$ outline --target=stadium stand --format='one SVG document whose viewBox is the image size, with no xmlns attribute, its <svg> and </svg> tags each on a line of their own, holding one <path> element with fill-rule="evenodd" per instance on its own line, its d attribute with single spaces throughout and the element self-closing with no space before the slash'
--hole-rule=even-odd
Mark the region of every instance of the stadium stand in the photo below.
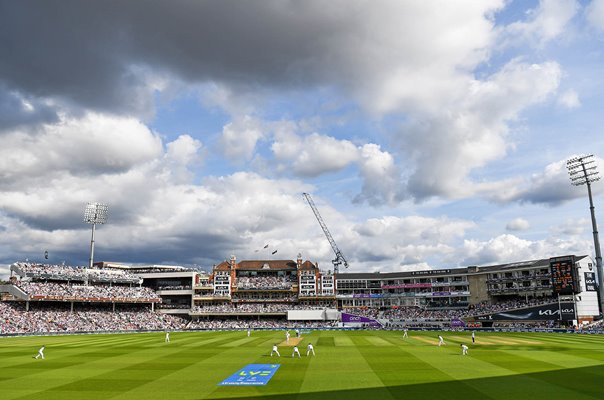
<svg viewBox="0 0 604 400">
<path fill-rule="evenodd" d="M 19 281 L 14 285 L 27 294 L 30 300 L 49 300 L 64 301 L 68 300 L 105 302 L 109 301 L 118 302 L 158 302 L 162 299 L 150 289 L 145 287 L 113 286 L 99 284 L 86 286 L 65 283 L 45 282 L 29 282 Z"/>
<path fill-rule="evenodd" d="M 562 299 L 556 294 L 550 281 L 550 258 L 493 266 L 390 273 L 324 273 L 309 261 L 274 260 L 238 261 L 234 257 L 215 266 L 209 275 L 176 266 L 156 266 L 134 267 L 102 262 L 93 269 L 79 267 L 18 262 L 12 265 L 10 282 L 0 286 L 2 320 L 0 330 L 2 334 L 29 333 L 53 333 L 182 329 L 274 329 L 301 327 L 355 327 L 380 326 L 393 329 L 407 327 L 424 329 L 493 328 L 519 329 L 523 327 L 534 329 L 548 329 L 573 324 L 573 317 L 561 322 L 562 309 L 573 312 L 573 296 Z M 600 331 L 604 326 L 601 321 L 590 324 L 598 314 L 592 308 L 596 294 L 583 287 L 584 292 L 578 297 L 574 313 L 583 318 L 584 330 Z M 580 256 L 573 259 L 578 270 L 587 271 L 591 258 Z M 522 321 L 517 318 L 507 318 L 505 314 L 539 316 Z M 339 312 L 358 317 L 351 319 L 339 319 Z"/>
<path fill-rule="evenodd" d="M 0 334 L 28 333 L 33 334 L 58 333 L 99 332 L 182 329 L 187 321 L 178 317 L 156 313 L 147 308 L 126 308 L 114 311 L 109 307 L 104 307 L 97 305 L 89 305 L 79 304 L 75 311 L 71 311 L 69 305 L 64 303 L 34 303 L 27 312 L 22 302 L 4 301 L 0 303 Z"/>
<path fill-rule="evenodd" d="M 23 279 L 28 277 L 41 280 L 79 281 L 83 282 L 86 280 L 93 282 L 142 284 L 142 279 L 125 271 L 120 270 L 100 269 L 59 265 L 38 264 L 30 263 L 22 263 L 18 262 L 11 265 L 10 270 Z"/>
</svg>

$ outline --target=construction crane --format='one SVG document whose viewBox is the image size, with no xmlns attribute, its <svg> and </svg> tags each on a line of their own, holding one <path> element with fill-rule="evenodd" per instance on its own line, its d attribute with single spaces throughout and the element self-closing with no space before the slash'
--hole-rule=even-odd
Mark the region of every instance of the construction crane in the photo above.
<svg viewBox="0 0 604 400">
<path fill-rule="evenodd" d="M 332 261 L 334 268 L 334 274 L 337 274 L 338 272 L 339 265 L 343 264 L 347 269 L 348 264 L 342 253 L 336 244 L 320 214 L 311 197 L 309 193 L 303 193 L 304 198 L 305 198 L 312 210 L 330 244 L 336 256 L 336 258 Z"/>
</svg>

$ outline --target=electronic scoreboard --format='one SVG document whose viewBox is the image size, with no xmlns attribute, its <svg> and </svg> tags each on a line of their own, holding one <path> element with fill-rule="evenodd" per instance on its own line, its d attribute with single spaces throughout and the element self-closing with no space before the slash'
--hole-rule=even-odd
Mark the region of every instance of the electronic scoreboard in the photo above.
<svg viewBox="0 0 604 400">
<path fill-rule="evenodd" d="M 567 295 L 577 293 L 579 288 L 578 283 L 575 278 L 575 260 L 574 256 L 564 256 L 560 257 L 550 258 L 550 265 L 551 277 L 554 294 Z"/>
</svg>

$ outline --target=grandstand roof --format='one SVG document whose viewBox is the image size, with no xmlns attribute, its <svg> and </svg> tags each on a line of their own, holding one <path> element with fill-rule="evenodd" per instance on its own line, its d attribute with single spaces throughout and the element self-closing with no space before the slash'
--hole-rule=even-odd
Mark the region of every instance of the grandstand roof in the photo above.
<svg viewBox="0 0 604 400">
<path fill-rule="evenodd" d="M 550 258 L 544 258 L 546 259 L 541 259 L 508 263 L 489 266 L 483 266 L 479 267 L 479 272 L 486 272 L 504 270 L 508 269 L 525 268 L 548 267 L 549 269 Z M 587 255 L 582 255 L 578 256 L 575 256 L 575 261 L 579 261 L 587 257 Z"/>
<path fill-rule="evenodd" d="M 545 267 L 549 268 L 550 258 L 524 261 L 487 266 L 473 267 L 465 267 L 446 269 L 402 272 L 382 273 L 378 272 L 372 273 L 337 273 L 336 280 L 351 279 L 372 280 L 395 279 L 425 276 L 453 275 L 468 274 L 477 272 L 481 273 L 505 270 L 511 270 L 519 268 L 540 268 Z M 586 257 L 586 255 L 576 256 L 574 260 L 578 261 Z"/>
<path fill-rule="evenodd" d="M 390 278 L 395 279 L 408 276 L 410 277 L 413 276 L 410 272 L 404 272 L 382 273 L 378 272 L 368 273 L 348 273 L 344 272 L 335 274 L 337 280 L 345 280 L 343 279 L 352 280 L 359 280 L 386 279 Z"/>
<path fill-rule="evenodd" d="M 188 271 L 192 269 L 183 266 L 173 265 L 161 265 L 153 264 L 155 265 L 139 264 L 133 265 L 116 262 L 101 261 L 99 262 L 95 262 L 94 265 L 99 268 L 114 269 L 119 269 L 133 271 L 137 271 L 142 270 L 147 271 L 151 270 L 164 271 Z"/>
</svg>

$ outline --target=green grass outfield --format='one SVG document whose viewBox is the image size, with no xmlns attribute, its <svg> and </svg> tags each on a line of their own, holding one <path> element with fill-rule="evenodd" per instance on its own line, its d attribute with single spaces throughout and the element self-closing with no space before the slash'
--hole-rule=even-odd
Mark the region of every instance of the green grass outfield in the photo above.
<svg viewBox="0 0 604 400">
<path fill-rule="evenodd" d="M 172 332 L 171 343 L 164 343 L 164 333 L 0 338 L 0 399 L 47 399 L 114 399 L 118 400 L 255 398 L 290 399 L 364 399 L 506 399 L 566 399 L 604 399 L 604 337 L 599 335 L 508 333 L 477 333 L 477 344 L 471 344 L 469 332 L 443 332 L 447 346 L 437 347 L 436 332 L 409 332 L 410 338 L 402 340 L 402 333 L 393 331 L 314 331 L 304 335 L 299 347 L 303 358 L 291 358 L 291 347 L 280 346 L 281 358 L 269 357 L 272 344 L 282 342 L 285 336 L 283 331 L 254 331 L 249 339 L 244 331 L 231 332 Z M 278 362 L 281 366 L 267 386 L 217 386 L 220 382 L 248 364 L 267 364 Z M 305 357 L 308 340 L 315 345 L 316 357 Z M 45 360 L 33 359 L 42 343 L 46 345 Z M 461 356 L 461 341 L 470 347 L 468 356 Z"/>
</svg>

